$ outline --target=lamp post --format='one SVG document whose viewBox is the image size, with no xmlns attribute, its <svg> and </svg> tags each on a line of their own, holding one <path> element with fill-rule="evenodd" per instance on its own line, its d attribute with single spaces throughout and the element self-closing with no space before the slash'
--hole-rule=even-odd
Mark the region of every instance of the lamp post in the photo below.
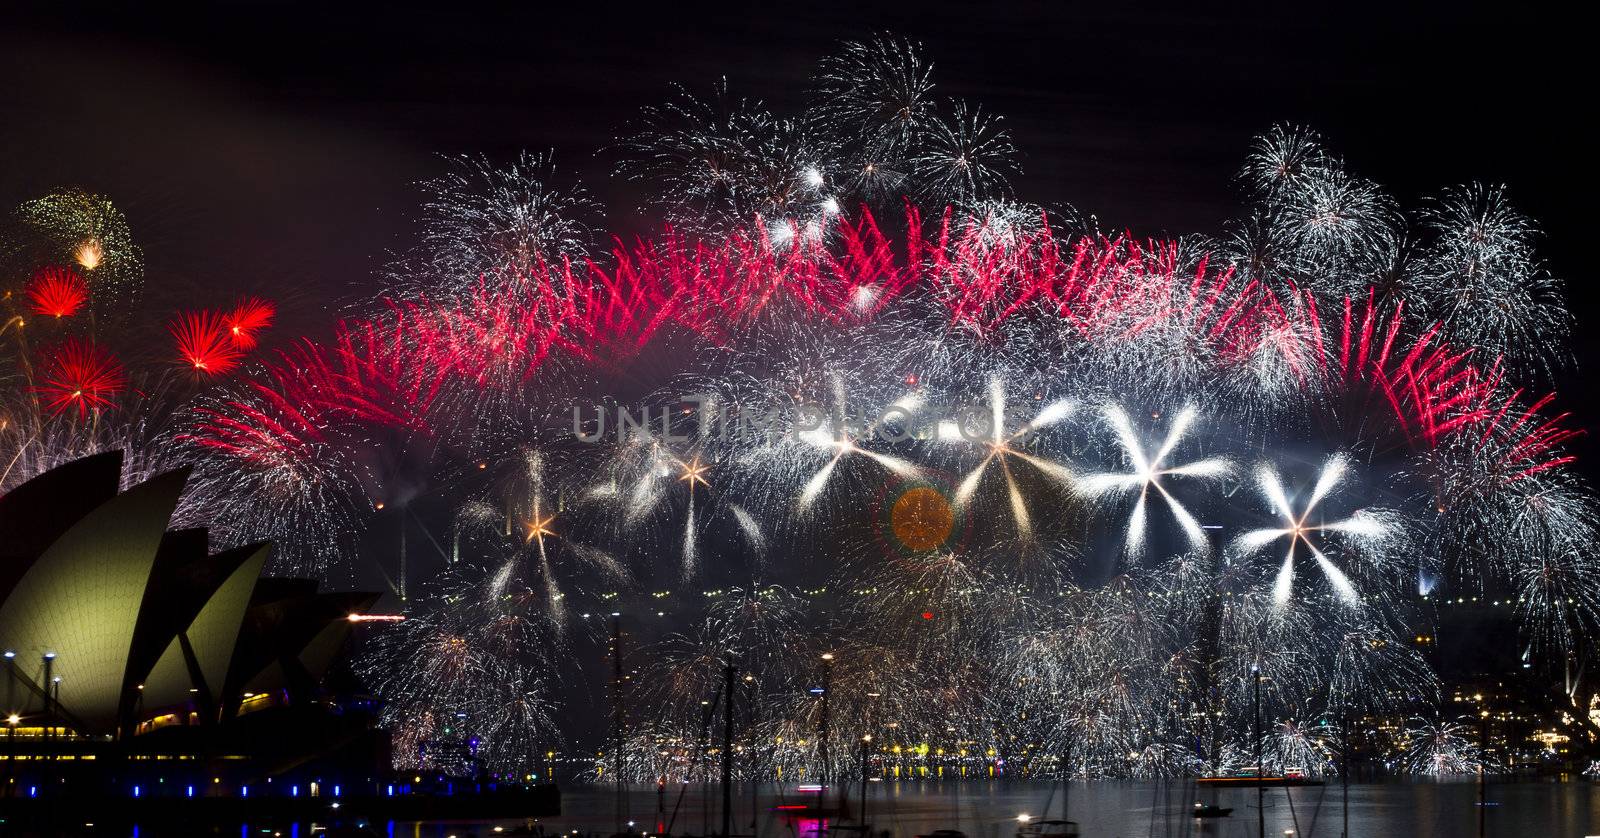
<svg viewBox="0 0 1600 838">
<path fill-rule="evenodd" d="M 834 657 L 833 653 L 825 653 L 820 656 L 823 664 L 822 692 L 818 732 L 820 740 L 821 767 L 820 780 L 822 801 L 825 805 L 828 789 L 829 767 L 829 741 L 830 729 L 829 708 L 831 681 L 831 673 Z"/>
<path fill-rule="evenodd" d="M 52 678 L 48 688 L 52 691 L 51 702 L 52 706 L 56 707 L 60 707 L 60 696 L 62 677 L 58 675 Z M 57 738 L 61 738 L 64 730 L 60 727 L 56 727 L 53 735 Z"/>
<path fill-rule="evenodd" d="M 9 797 L 11 793 L 12 780 L 15 774 L 14 764 L 16 759 L 16 751 L 14 743 L 15 731 L 21 719 L 20 715 L 14 712 L 7 717 L 8 733 L 7 737 L 8 745 L 5 796 Z"/>
<path fill-rule="evenodd" d="M 44 722 L 47 738 L 51 729 L 52 709 L 51 685 L 54 661 L 57 656 L 55 652 L 45 652 L 42 656 L 44 671 Z"/>
<path fill-rule="evenodd" d="M 16 707 L 14 692 L 17 681 L 15 667 L 16 651 L 8 649 L 3 653 L 7 668 L 6 701 L 6 707 Z"/>
<path fill-rule="evenodd" d="M 752 815 L 750 826 L 752 838 L 759 838 L 758 826 L 759 816 L 759 807 L 758 798 L 760 785 L 758 772 L 759 765 L 757 730 L 758 687 L 753 674 L 746 674 L 743 679 L 746 686 L 747 719 L 746 728 L 748 732 L 749 752 L 749 769 L 751 796 L 750 800 Z"/>
<path fill-rule="evenodd" d="M 1483 838 L 1486 834 L 1486 813 L 1487 809 L 1486 790 L 1487 733 L 1489 716 L 1489 710 L 1480 710 L 1480 750 L 1478 758 L 1478 831 L 1479 838 Z"/>
<path fill-rule="evenodd" d="M 1257 781 L 1258 836 L 1265 838 L 1264 815 L 1264 798 L 1260 707 L 1261 693 L 1261 675 L 1258 664 L 1252 664 L 1251 668 L 1254 684 L 1253 690 L 1254 694 L 1254 724 L 1255 754 Z"/>
<path fill-rule="evenodd" d="M 868 793 L 870 766 L 870 750 L 873 737 L 871 733 L 866 733 L 861 740 L 861 794 L 859 819 L 864 831 L 867 824 Z"/>
<path fill-rule="evenodd" d="M 1343 719 L 1343 768 L 1341 772 L 1342 790 L 1341 796 L 1342 816 L 1341 838 L 1349 838 L 1349 814 L 1348 801 L 1351 747 L 1351 723 L 1349 713 L 1346 712 Z"/>
</svg>

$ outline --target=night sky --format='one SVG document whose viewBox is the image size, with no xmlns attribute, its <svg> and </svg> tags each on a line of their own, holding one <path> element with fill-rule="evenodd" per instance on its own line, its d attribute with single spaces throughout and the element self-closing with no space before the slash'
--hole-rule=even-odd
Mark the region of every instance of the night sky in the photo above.
<svg viewBox="0 0 1600 838">
<path fill-rule="evenodd" d="M 410 241 L 416 181 L 441 173 L 440 153 L 555 150 L 558 167 L 577 174 L 608 205 L 611 229 L 630 235 L 651 229 L 626 185 L 606 179 L 611 160 L 598 150 L 640 106 L 664 100 L 672 81 L 703 89 L 725 74 L 736 92 L 789 111 L 803 100 L 808 72 L 838 41 L 888 29 L 926 43 L 942 94 L 970 97 L 1005 115 L 1024 156 L 1017 197 L 1049 205 L 1068 203 L 1139 235 L 1214 231 L 1237 207 L 1233 176 L 1253 136 L 1279 120 L 1303 123 L 1320 130 L 1357 173 L 1384 183 L 1408 207 L 1429 191 L 1468 179 L 1500 181 L 1549 234 L 1543 254 L 1573 289 L 1580 324 L 1590 307 L 1586 255 L 1592 191 L 1590 38 L 1574 23 L 1522 6 L 1403 8 L 1401 4 L 1230 4 L 1225 11 L 1126 3 L 894 4 L 765 3 L 717 7 L 668 2 L 638 8 L 600 2 L 482 5 L 324 4 L 235 3 L 182 11 L 137 4 L 9 6 L 0 30 L 0 203 L 10 206 L 53 187 L 73 185 L 110 196 L 124 208 L 147 257 L 150 306 L 224 304 L 243 291 L 278 298 L 286 315 L 278 334 L 324 334 L 338 312 L 378 290 L 373 270 Z M 1562 389 L 1586 425 L 1599 415 L 1570 374 Z M 1592 366 L 1597 344 L 1580 328 L 1579 366 Z"/>
</svg>

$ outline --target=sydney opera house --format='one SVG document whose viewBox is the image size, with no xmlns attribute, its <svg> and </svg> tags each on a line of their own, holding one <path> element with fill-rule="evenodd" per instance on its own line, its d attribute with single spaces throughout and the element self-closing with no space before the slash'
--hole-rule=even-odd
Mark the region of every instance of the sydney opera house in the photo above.
<svg viewBox="0 0 1600 838">
<path fill-rule="evenodd" d="M 317 795 L 319 778 L 368 776 L 387 762 L 382 738 L 374 728 L 371 700 L 329 678 L 361 613 L 377 599 L 376 593 L 320 593 L 316 581 L 262 577 L 272 546 L 259 544 L 211 553 L 205 529 L 168 529 L 188 474 L 180 469 L 120 491 L 122 456 L 110 451 L 60 466 L 0 496 L 0 648 L 3 652 L 4 794 L 7 799 L 62 798 L 83 794 L 141 797 L 217 797 L 272 793 Z"/>
</svg>

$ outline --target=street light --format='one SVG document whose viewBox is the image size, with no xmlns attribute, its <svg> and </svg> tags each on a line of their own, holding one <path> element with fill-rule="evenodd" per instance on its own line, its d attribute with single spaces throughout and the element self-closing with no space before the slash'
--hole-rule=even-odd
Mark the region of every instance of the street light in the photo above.
<svg viewBox="0 0 1600 838">
<path fill-rule="evenodd" d="M 15 665 L 16 651 L 8 649 L 3 653 L 7 669 L 6 692 L 6 699 L 8 704 L 14 704 L 14 692 L 16 685 L 16 676 Z"/>
<path fill-rule="evenodd" d="M 50 729 L 49 725 L 52 713 L 52 703 L 51 690 L 53 665 L 57 655 L 54 651 L 45 651 L 42 656 L 44 668 L 44 719 L 45 729 L 47 733 Z"/>
<path fill-rule="evenodd" d="M 829 695 L 831 683 L 831 672 L 834 656 L 831 652 L 825 652 L 820 656 L 823 663 L 823 678 L 819 726 L 820 749 L 822 761 L 821 774 L 822 800 L 826 800 L 828 784 L 830 755 L 829 750 L 830 731 L 829 726 Z"/>
<path fill-rule="evenodd" d="M 7 781 L 5 788 L 5 795 L 9 796 L 11 792 L 11 781 L 15 774 L 14 764 L 16 757 L 16 751 L 14 743 L 15 729 L 22 719 L 18 713 L 12 712 L 7 718 L 8 729 L 7 740 L 7 765 L 6 769 Z M 11 657 L 12 653 L 7 652 L 7 657 Z"/>
<path fill-rule="evenodd" d="M 1262 678 L 1258 662 L 1253 662 L 1250 668 L 1254 684 L 1253 685 L 1254 700 L 1253 705 L 1253 737 L 1256 745 L 1255 754 L 1258 821 L 1258 835 L 1264 836 L 1264 795 L 1262 753 L 1261 720 L 1260 707 Z"/>
</svg>

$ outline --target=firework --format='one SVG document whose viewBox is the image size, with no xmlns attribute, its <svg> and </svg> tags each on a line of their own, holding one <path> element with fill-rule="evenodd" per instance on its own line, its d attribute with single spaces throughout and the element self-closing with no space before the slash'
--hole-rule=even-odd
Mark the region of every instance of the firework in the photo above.
<svg viewBox="0 0 1600 838">
<path fill-rule="evenodd" d="M 1471 184 L 1447 190 L 1424 208 L 1423 226 L 1433 238 L 1423 268 L 1430 292 L 1422 301 L 1458 341 L 1477 348 L 1488 358 L 1505 358 L 1522 370 L 1542 370 L 1558 365 L 1565 352 L 1560 347 L 1572 320 L 1563 306 L 1563 286 L 1538 263 L 1533 246 L 1537 231 L 1532 221 L 1512 208 L 1502 187 Z"/>
<path fill-rule="evenodd" d="M 662 198 L 666 218 L 686 230 L 708 233 L 739 229 L 757 218 L 781 220 L 828 213 L 825 171 L 804 125 L 772 115 L 761 102 L 734 98 L 725 79 L 713 88 L 709 97 L 701 99 L 679 86 L 676 97 L 664 105 L 646 108 L 616 149 L 624 155 L 617 168 L 620 176 L 649 183 Z"/>
<path fill-rule="evenodd" d="M 88 302 L 88 288 L 81 278 L 69 269 L 57 267 L 46 267 L 37 272 L 26 288 L 35 313 L 57 318 L 72 316 Z"/>
<path fill-rule="evenodd" d="M 629 777 L 686 779 L 705 767 L 709 702 L 730 660 L 751 676 L 750 772 L 846 771 L 864 741 L 883 770 L 1161 777 L 1237 766 L 1261 749 L 1277 767 L 1327 771 L 1333 758 L 1329 720 L 1357 712 L 1412 715 L 1438 699 L 1434 673 L 1407 638 L 1430 619 L 1416 583 L 1510 590 L 1538 667 L 1557 666 L 1594 628 L 1593 496 L 1570 471 L 1571 417 L 1516 379 L 1557 366 L 1564 326 L 1526 223 L 1494 189 L 1452 189 L 1415 219 L 1306 132 L 1277 128 L 1257 144 L 1241 175 L 1251 203 L 1223 237 L 1171 241 L 1112 236 L 1008 200 L 1016 150 L 998 121 L 976 106 L 938 100 L 920 46 L 886 37 L 846 44 L 819 67 L 810 108 L 788 116 L 720 85 L 643 111 L 610 151 L 666 223 L 659 235 L 597 251 L 593 205 L 577 186 L 557 186 L 547 158 L 526 155 L 507 167 L 467 158 L 426 190 L 420 244 L 396 265 L 378 303 L 350 314 L 327 341 L 296 343 L 195 404 L 177 441 L 201 459 L 195 483 L 228 515 L 228 537 L 278 537 L 290 562 L 314 571 L 346 566 L 386 503 L 403 528 L 451 528 L 442 571 L 406 601 L 410 619 L 369 653 L 362 670 L 387 693 L 404 765 L 421 765 L 445 743 L 483 749 L 501 772 L 522 770 L 551 741 L 561 658 L 593 640 L 591 611 L 661 620 L 619 766 Z M 214 371 L 251 346 L 272 315 L 247 303 L 227 315 L 190 314 L 175 329 L 188 365 Z M 1437 725 L 1399 743 L 1395 765 L 1441 774 L 1472 763 L 1456 729 Z M 1257 742 L 1250 721 L 1257 673 L 1270 737 Z M 1303 559 L 1318 565 L 1321 581 L 1298 579 Z M 821 695 L 833 714 L 823 749 Z"/>
<path fill-rule="evenodd" d="M 1019 444 L 1020 440 L 1067 418 L 1072 410 L 1072 404 L 1066 401 L 1056 402 L 1047 406 L 1019 429 L 1011 431 L 1006 426 L 1007 410 L 1002 381 L 991 380 L 990 393 L 991 412 L 987 422 L 987 432 L 978 436 L 988 450 L 982 461 L 960 483 L 953 500 L 959 505 L 965 505 L 978 489 L 990 465 L 997 465 L 1005 480 L 1008 502 L 1020 535 L 1026 537 L 1032 532 L 1031 517 L 1021 488 L 1012 472 L 1011 462 L 1026 464 L 1064 483 L 1071 484 L 1072 473 L 1058 464 L 1030 455 Z M 964 429 L 956 428 L 953 436 L 964 437 Z"/>
<path fill-rule="evenodd" d="M 41 383 L 36 389 L 48 410 L 55 414 L 73 410 L 81 419 L 115 405 L 114 399 L 126 386 L 126 377 L 123 367 L 111 354 L 89 342 L 69 338 L 66 342 L 48 351 L 42 365 Z"/>
<path fill-rule="evenodd" d="M 847 170 L 867 179 L 889 178 L 891 170 L 906 163 L 923 133 L 935 119 L 932 70 L 918 43 L 884 34 L 869 41 L 844 42 L 835 54 L 823 59 L 814 81 L 816 108 L 811 117 L 820 130 L 836 138 L 840 152 L 859 161 Z M 878 187 L 893 186 L 879 181 Z"/>
<path fill-rule="evenodd" d="M 1181 465 L 1168 465 L 1167 461 L 1198 414 L 1192 406 L 1181 409 L 1173 419 L 1160 446 L 1150 451 L 1136 434 L 1127 415 L 1119 406 L 1107 406 L 1102 413 L 1114 432 L 1131 471 L 1124 474 L 1099 474 L 1085 477 L 1082 490 L 1093 495 L 1105 495 L 1115 492 L 1137 491 L 1137 498 L 1128 521 L 1125 548 L 1130 554 L 1139 554 L 1145 543 L 1147 504 L 1152 490 L 1166 501 L 1167 507 L 1193 546 L 1204 548 L 1208 543 L 1198 522 L 1163 485 L 1163 479 L 1172 477 L 1206 479 L 1226 475 L 1232 467 L 1226 460 L 1214 458 L 1201 460 Z"/>
<path fill-rule="evenodd" d="M 924 147 L 911 161 L 912 176 L 920 192 L 966 208 L 980 198 L 1004 196 L 1011 175 L 1016 172 L 1016 150 L 1007 131 L 999 126 L 999 118 L 983 114 L 981 109 L 956 99 L 949 107 L 949 114 L 935 121 L 927 136 Z"/>
<path fill-rule="evenodd" d="M 214 375 L 230 371 L 239 363 L 241 356 L 231 335 L 226 316 L 211 311 L 183 312 L 170 324 L 169 329 L 175 341 L 178 356 L 186 366 L 201 374 Z"/>
<path fill-rule="evenodd" d="M 598 208 L 580 184 L 556 185 L 556 170 L 550 155 L 526 153 L 503 165 L 480 155 L 448 158 L 449 172 L 419 185 L 427 196 L 422 206 L 419 246 L 390 267 L 397 286 L 435 297 L 466 294 L 485 281 L 498 288 L 523 282 L 532 267 L 565 259 L 583 262 L 589 255 Z"/>
<path fill-rule="evenodd" d="M 75 263 L 84 273 L 106 315 L 124 312 L 138 296 L 143 280 L 143 259 L 141 250 L 134 242 L 126 217 L 105 197 L 73 190 L 53 193 L 24 203 L 18 210 L 17 217 L 37 235 L 43 261 L 53 264 Z"/>
<path fill-rule="evenodd" d="M 272 303 L 256 298 L 245 298 L 223 316 L 223 324 L 233 345 L 242 350 L 254 349 L 259 340 L 260 332 L 272 324 L 276 311 L 275 307 Z"/>
<path fill-rule="evenodd" d="M 452 569 L 427 588 L 405 621 L 385 630 L 363 667 L 368 673 L 380 674 L 388 688 L 385 717 L 400 733 L 393 749 L 396 768 L 458 773 L 478 763 L 497 776 L 517 780 L 534 755 L 562 742 L 551 720 L 554 661 L 563 645 L 552 635 L 538 605 L 542 597 L 522 585 L 516 572 L 498 563 L 485 566 L 463 565 Z"/>
<path fill-rule="evenodd" d="M 1277 474 L 1271 467 L 1263 466 L 1258 473 L 1258 483 L 1274 512 L 1283 519 L 1283 527 L 1249 531 L 1239 538 L 1240 551 L 1247 555 L 1281 539 L 1288 542 L 1287 553 L 1273 586 L 1273 598 L 1280 606 L 1288 602 L 1295 576 L 1296 548 L 1301 547 L 1313 557 L 1329 583 L 1342 601 L 1351 606 L 1357 604 L 1359 597 L 1349 577 L 1330 560 L 1319 543 L 1324 534 L 1337 533 L 1357 541 L 1372 544 L 1380 541 L 1390 532 L 1379 513 L 1362 510 L 1345 519 L 1334 521 L 1322 521 L 1319 505 L 1340 483 L 1348 466 L 1346 458 L 1336 455 L 1324 465 L 1308 497 L 1297 506 L 1290 501 Z"/>
<path fill-rule="evenodd" d="M 1450 721 L 1427 721 L 1418 719 L 1398 738 L 1395 762 L 1409 773 L 1438 778 L 1476 774 L 1487 765 L 1484 756 L 1472 741 L 1472 731 L 1468 725 Z"/>
</svg>

